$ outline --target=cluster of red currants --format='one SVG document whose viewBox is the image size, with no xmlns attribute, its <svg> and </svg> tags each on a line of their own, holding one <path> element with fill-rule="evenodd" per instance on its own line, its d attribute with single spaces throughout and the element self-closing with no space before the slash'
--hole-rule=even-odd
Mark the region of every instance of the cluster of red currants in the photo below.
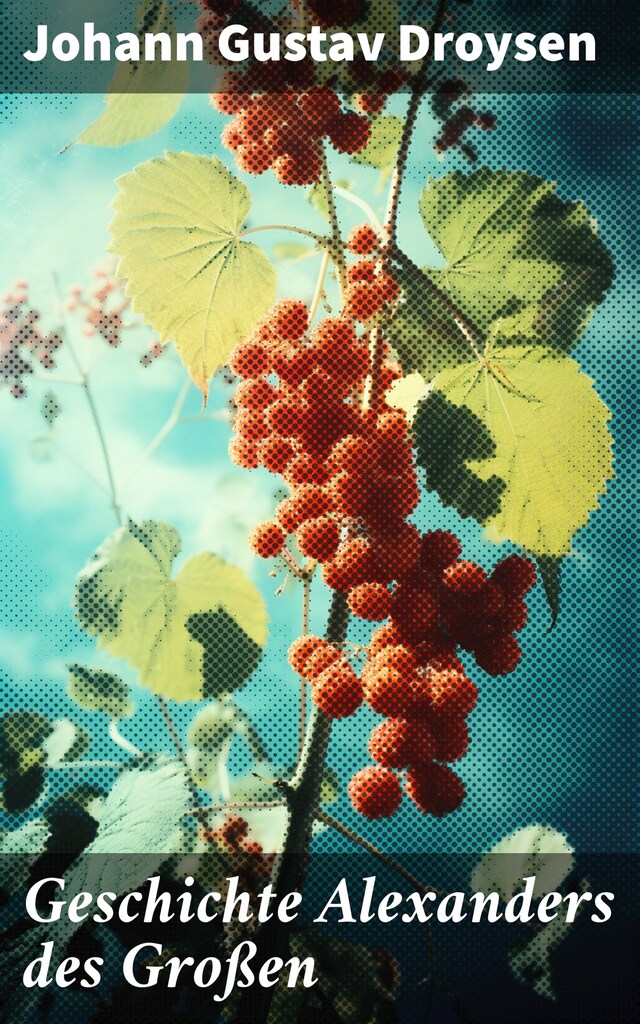
<svg viewBox="0 0 640 1024">
<path fill-rule="evenodd" d="M 397 771 L 406 770 L 405 791 L 421 810 L 440 816 L 459 807 L 465 787 L 448 765 L 462 757 L 469 745 L 466 719 L 478 696 L 457 655 L 459 648 L 472 652 L 481 667 L 494 676 L 513 671 L 522 656 L 515 634 L 527 621 L 525 595 L 535 582 L 535 569 L 527 559 L 512 555 L 499 563 L 490 576 L 478 564 L 462 557 L 460 541 L 446 530 L 422 534 L 409 520 L 421 499 L 406 414 L 389 406 L 384 398 L 393 380 L 402 375 L 381 335 L 379 314 L 398 297 L 398 285 L 378 253 L 378 238 L 371 227 L 359 227 L 350 234 L 348 249 L 363 258 L 349 268 L 342 316 L 324 319 L 311 331 L 307 306 L 294 300 L 279 303 L 250 338 L 236 345 L 229 365 L 239 377 L 231 455 L 236 464 L 249 468 L 260 466 L 283 476 L 292 493 L 277 506 L 274 520 L 259 525 L 251 534 L 251 547 L 260 557 L 293 556 L 286 548 L 287 537 L 294 536 L 301 555 L 320 564 L 323 581 L 332 589 L 345 594 L 351 613 L 367 621 L 385 623 L 374 632 L 360 679 L 340 646 L 314 636 L 303 636 L 290 648 L 289 659 L 296 672 L 310 683 L 313 702 L 330 718 L 343 718 L 353 714 L 363 702 L 386 719 L 372 733 L 368 747 L 376 764 L 356 773 L 348 788 L 355 809 L 372 818 L 395 813 L 403 796 Z M 360 337 L 356 329 L 358 321 L 370 328 Z"/>
<path fill-rule="evenodd" d="M 221 91 L 211 94 L 211 102 L 220 112 L 234 116 L 221 133 L 223 145 L 235 153 L 238 169 L 253 174 L 261 174 L 271 167 L 279 183 L 287 185 L 310 185 L 320 180 L 323 164 L 323 141 L 326 137 L 339 152 L 351 154 L 360 152 L 369 141 L 371 129 L 368 119 L 355 111 L 343 111 L 339 97 L 330 87 L 316 85 L 301 93 L 293 88 L 274 93 L 248 91 L 244 78 L 239 72 L 229 72 L 224 76 Z"/>
</svg>

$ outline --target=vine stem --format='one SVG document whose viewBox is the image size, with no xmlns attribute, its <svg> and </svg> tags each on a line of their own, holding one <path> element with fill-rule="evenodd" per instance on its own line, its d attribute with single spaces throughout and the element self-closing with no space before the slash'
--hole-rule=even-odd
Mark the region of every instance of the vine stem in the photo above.
<svg viewBox="0 0 640 1024">
<path fill-rule="evenodd" d="M 180 421 L 181 417 L 181 412 L 187 399 L 190 388 L 190 381 L 187 377 L 182 385 L 172 410 L 166 421 L 149 444 L 133 470 L 125 481 L 123 489 L 126 489 L 139 472 L 142 467 L 168 437 Z"/>
<path fill-rule="evenodd" d="M 289 823 L 282 852 L 277 857 L 272 875 L 272 882 L 276 891 L 282 893 L 300 890 L 304 880 L 307 854 L 312 827 L 317 815 L 324 767 L 331 729 L 331 720 L 314 706 L 307 729 L 302 758 L 294 779 L 285 791 L 289 812 Z M 258 987 L 245 990 L 240 1000 L 233 1024 L 267 1024 L 274 989 Z M 290 926 L 274 917 L 263 925 L 256 937 L 258 963 L 263 964 L 271 955 L 286 959 L 289 942 Z M 350 614 L 343 594 L 334 592 L 326 632 L 327 641 L 334 643 L 344 643 Z"/>
<path fill-rule="evenodd" d="M 269 224 L 256 226 L 242 230 L 239 234 L 240 239 L 255 233 L 266 231 L 281 231 L 293 233 L 312 239 L 315 243 L 324 247 L 328 243 L 325 237 L 306 229 L 297 226 L 277 224 Z"/>
<path fill-rule="evenodd" d="M 408 871 L 404 866 L 367 839 L 321 809 L 316 812 L 316 820 L 333 829 L 356 845 L 364 849 L 411 885 L 415 891 L 423 895 L 429 892 L 434 893 L 441 897 L 445 897 L 445 893 L 431 886 L 426 886 Z"/>
<path fill-rule="evenodd" d="M 431 62 L 433 50 L 430 50 L 414 80 L 398 151 L 397 159 L 390 190 L 386 219 L 386 229 L 388 233 L 389 240 L 392 245 L 396 242 L 399 206 L 401 193 L 408 160 L 409 151 L 417 119 L 419 109 L 427 84 L 426 73 Z M 448 0 L 439 0 L 438 5 L 430 31 L 430 36 L 439 30 L 445 17 L 448 4 Z"/>
</svg>

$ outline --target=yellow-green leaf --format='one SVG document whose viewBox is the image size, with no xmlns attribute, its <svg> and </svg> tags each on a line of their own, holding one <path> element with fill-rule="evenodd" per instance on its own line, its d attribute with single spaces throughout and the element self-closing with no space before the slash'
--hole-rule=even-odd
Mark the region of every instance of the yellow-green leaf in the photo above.
<svg viewBox="0 0 640 1024">
<path fill-rule="evenodd" d="M 246 187 L 217 159 L 185 153 L 168 153 L 143 164 L 118 180 L 120 191 L 114 202 L 115 216 L 111 226 L 112 240 L 111 251 L 120 256 L 119 275 L 127 279 L 126 293 L 133 299 L 133 306 L 159 334 L 162 343 L 173 341 L 187 369 L 206 400 L 210 378 L 227 361 L 233 345 L 252 330 L 258 319 L 270 308 L 275 296 L 275 271 L 260 247 L 241 239 L 240 232 L 250 210 L 250 195 Z"/>
<path fill-rule="evenodd" d="M 111 536 L 99 547 L 79 575 L 76 586 L 75 605 L 81 626 L 98 640 L 99 646 L 107 649 L 114 657 L 122 657 L 138 670 L 141 683 L 157 693 L 174 700 L 195 700 L 218 695 L 217 688 L 227 691 L 241 685 L 252 671 L 267 637 L 267 614 L 263 598 L 242 572 L 210 552 L 191 558 L 174 579 L 170 574 L 173 562 L 181 547 L 176 529 L 161 522 L 145 522 L 139 525 L 130 522 Z M 226 670 L 221 678 L 206 665 L 220 657 Z M 193 625 L 203 621 L 207 627 L 198 631 Z"/>
<path fill-rule="evenodd" d="M 103 147 L 118 147 L 152 135 L 172 119 L 179 110 L 188 82 L 188 70 L 185 62 L 145 61 L 120 63 L 104 100 L 106 108 L 74 141 L 78 144 L 88 144 Z M 136 12 L 136 30 L 140 39 L 146 33 L 165 33 L 175 40 L 176 26 L 167 0 L 142 0 Z"/>
<path fill-rule="evenodd" d="M 427 469 L 427 485 L 438 492 L 443 501 L 485 524 L 489 538 L 497 543 L 509 540 L 540 556 L 557 557 L 569 551 L 574 533 L 586 523 L 612 475 L 612 440 L 607 424 L 610 414 L 592 387 L 593 383 L 574 361 L 547 349 L 511 347 L 496 351 L 488 363 L 472 362 L 440 373 L 426 389 L 414 422 L 420 463 Z"/>
</svg>

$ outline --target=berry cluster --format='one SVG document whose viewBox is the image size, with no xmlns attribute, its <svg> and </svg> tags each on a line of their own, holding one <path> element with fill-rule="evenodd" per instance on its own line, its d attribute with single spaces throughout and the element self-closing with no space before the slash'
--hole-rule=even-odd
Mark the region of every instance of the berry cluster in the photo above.
<svg viewBox="0 0 640 1024">
<path fill-rule="evenodd" d="M 33 373 L 33 356 L 44 370 L 51 370 L 55 367 L 54 354 L 62 343 L 62 338 L 55 332 L 43 333 L 39 326 L 40 314 L 28 305 L 27 285 L 21 282 L 16 288 L 15 292 L 6 296 L 0 312 L 0 387 L 3 383 L 14 398 L 22 398 L 27 394 L 23 378 Z"/>
<path fill-rule="evenodd" d="M 354 111 L 344 111 L 337 93 L 327 86 L 313 86 L 302 93 L 291 87 L 278 93 L 254 92 L 243 74 L 229 71 L 224 77 L 219 92 L 211 94 L 211 102 L 220 112 L 234 116 L 221 133 L 223 145 L 234 153 L 239 170 L 258 175 L 271 168 L 280 183 L 286 185 L 310 185 L 318 181 L 322 173 L 323 159 L 322 142 L 326 137 L 339 152 L 351 154 L 360 152 L 369 141 L 371 128 L 367 119 Z"/>
<path fill-rule="evenodd" d="M 385 719 L 371 733 L 368 749 L 375 764 L 360 770 L 350 782 L 349 792 L 354 808 L 370 818 L 393 814 L 403 798 L 399 772 L 404 772 L 404 791 L 420 810 L 440 816 L 459 807 L 465 787 L 449 765 L 463 757 L 469 742 L 467 719 L 478 693 L 457 656 L 460 648 L 473 653 L 477 664 L 493 676 L 513 672 L 522 655 L 515 635 L 528 618 L 524 597 L 535 581 L 535 569 L 527 559 L 512 555 L 497 564 L 492 574 L 463 556 L 459 539 L 445 530 L 422 534 L 409 520 L 420 498 L 408 421 L 404 413 L 386 405 L 385 396 L 391 382 L 402 374 L 382 336 L 382 314 L 397 297 L 397 282 L 386 270 L 375 231 L 361 225 L 350 234 L 346 248 L 361 259 L 348 269 L 343 312 L 310 330 L 307 306 L 293 299 L 278 304 L 250 338 L 235 346 L 229 366 L 241 379 L 236 392 L 235 435 L 229 449 L 234 462 L 249 469 L 259 466 L 282 476 L 292 491 L 277 507 L 274 520 L 260 524 L 251 535 L 251 546 L 258 556 L 294 558 L 285 545 L 294 536 L 299 551 L 312 565 L 319 562 L 325 585 L 344 594 L 352 615 L 381 625 L 374 631 L 360 679 L 340 646 L 314 636 L 303 636 L 290 647 L 289 660 L 296 672 L 310 684 L 312 700 L 328 717 L 341 719 L 353 715 L 363 702 Z M 365 340 L 358 332 L 358 323 L 366 324 Z"/>
</svg>

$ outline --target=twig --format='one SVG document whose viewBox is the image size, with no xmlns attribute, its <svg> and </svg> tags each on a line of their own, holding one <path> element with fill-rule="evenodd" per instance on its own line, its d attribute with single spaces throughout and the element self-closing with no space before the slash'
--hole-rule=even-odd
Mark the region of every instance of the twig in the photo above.
<svg viewBox="0 0 640 1024">
<path fill-rule="evenodd" d="M 433 52 L 432 48 L 425 58 L 421 67 L 415 76 L 399 146 L 395 169 L 391 186 L 385 226 L 387 230 L 390 244 L 395 244 L 397 232 L 397 223 L 400 197 L 407 164 L 409 151 L 421 101 L 428 83 L 426 77 L 426 73 L 431 62 Z M 446 14 L 448 0 L 439 0 L 438 5 L 430 31 L 431 37 L 439 30 Z"/>
<path fill-rule="evenodd" d="M 401 864 L 374 844 L 350 828 L 321 809 L 316 812 L 316 819 L 336 831 L 355 844 L 361 847 L 392 870 L 410 884 L 414 890 L 422 895 L 434 893 L 442 898 L 447 894 L 431 886 L 426 886 L 413 875 Z"/>
<path fill-rule="evenodd" d="M 255 233 L 266 231 L 282 231 L 297 234 L 311 239 L 317 244 L 325 248 L 329 239 L 314 232 L 297 226 L 277 224 L 269 224 L 267 225 L 260 225 L 245 229 L 240 232 L 238 237 L 243 238 Z"/>
<path fill-rule="evenodd" d="M 140 469 L 162 444 L 180 421 L 180 415 L 186 401 L 190 388 L 190 381 L 187 377 L 181 387 L 172 410 L 166 421 L 149 444 L 123 485 L 123 489 L 127 488 L 131 482 L 137 475 Z"/>
</svg>

